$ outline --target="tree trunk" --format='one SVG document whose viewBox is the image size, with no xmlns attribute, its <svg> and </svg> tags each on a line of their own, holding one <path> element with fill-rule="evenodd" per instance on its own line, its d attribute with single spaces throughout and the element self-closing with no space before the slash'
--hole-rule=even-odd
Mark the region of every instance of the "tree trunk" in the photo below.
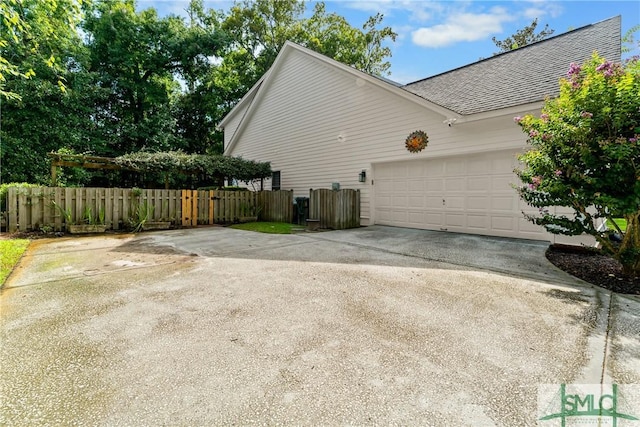
<svg viewBox="0 0 640 427">
<path fill-rule="evenodd" d="M 622 264 L 623 270 L 623 275 L 630 278 L 635 278 L 640 277 L 640 211 L 625 216 L 627 227 L 622 241 L 615 258 Z"/>
</svg>

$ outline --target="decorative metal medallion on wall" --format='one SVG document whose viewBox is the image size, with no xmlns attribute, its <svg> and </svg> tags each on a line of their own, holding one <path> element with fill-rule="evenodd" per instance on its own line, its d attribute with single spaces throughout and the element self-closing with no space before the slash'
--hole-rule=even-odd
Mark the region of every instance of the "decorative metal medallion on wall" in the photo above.
<svg viewBox="0 0 640 427">
<path fill-rule="evenodd" d="M 424 131 L 418 130 L 411 133 L 407 138 L 405 142 L 406 148 L 409 152 L 416 153 L 422 151 L 426 147 L 428 143 L 428 135 Z"/>
</svg>

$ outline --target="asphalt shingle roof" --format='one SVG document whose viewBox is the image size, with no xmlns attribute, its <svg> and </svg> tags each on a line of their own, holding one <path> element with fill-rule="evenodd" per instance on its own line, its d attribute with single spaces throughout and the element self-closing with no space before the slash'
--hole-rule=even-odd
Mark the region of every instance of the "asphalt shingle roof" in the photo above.
<svg viewBox="0 0 640 427">
<path fill-rule="evenodd" d="M 617 16 L 594 24 L 588 25 L 548 39 L 422 80 L 407 84 L 402 88 L 435 103 L 463 115 L 488 111 L 540 101 L 547 96 L 558 96 L 558 79 L 565 76 L 571 62 L 581 63 L 590 58 L 594 51 L 608 60 L 617 62 L 621 61 L 621 17 Z"/>
</svg>

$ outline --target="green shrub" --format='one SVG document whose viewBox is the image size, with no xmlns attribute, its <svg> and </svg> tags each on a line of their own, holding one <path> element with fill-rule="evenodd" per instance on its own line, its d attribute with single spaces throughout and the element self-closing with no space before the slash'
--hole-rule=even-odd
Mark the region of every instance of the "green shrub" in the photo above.
<svg viewBox="0 0 640 427">
<path fill-rule="evenodd" d="M 23 182 L 24 183 L 17 183 L 16 182 L 12 183 L 0 184 L 0 212 L 5 212 L 6 208 L 8 189 L 11 187 L 29 188 L 36 187 L 40 187 L 40 185 L 36 184 L 27 183 Z"/>
</svg>

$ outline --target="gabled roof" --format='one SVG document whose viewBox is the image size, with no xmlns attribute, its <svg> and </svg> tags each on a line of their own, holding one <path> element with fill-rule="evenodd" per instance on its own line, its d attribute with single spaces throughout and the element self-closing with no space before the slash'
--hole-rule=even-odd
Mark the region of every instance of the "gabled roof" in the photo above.
<svg viewBox="0 0 640 427">
<path fill-rule="evenodd" d="M 287 56 L 295 52 L 304 54 L 352 75 L 384 90 L 395 96 L 408 100 L 448 118 L 457 118 L 459 114 L 405 90 L 398 85 L 388 80 L 373 76 L 294 43 L 287 41 L 279 53 L 271 67 L 265 74 L 249 91 L 227 116 L 226 115 L 217 127 L 223 129 L 226 123 L 247 105 L 240 123 L 237 129 L 224 149 L 225 153 L 233 147 L 249 121 L 254 110 L 259 103 L 261 98 L 267 93 L 273 77 L 284 62 Z"/>
<path fill-rule="evenodd" d="M 559 78 L 565 76 L 571 62 L 581 63 L 589 59 L 595 50 L 607 60 L 618 62 L 621 60 L 621 17 L 617 16 L 600 22 L 582 27 L 569 32 L 504 53 L 428 78 L 405 85 L 404 89 L 432 102 L 463 115 L 478 113 L 542 101 L 546 96 L 557 96 L 559 92 L 558 83 Z"/>
</svg>

